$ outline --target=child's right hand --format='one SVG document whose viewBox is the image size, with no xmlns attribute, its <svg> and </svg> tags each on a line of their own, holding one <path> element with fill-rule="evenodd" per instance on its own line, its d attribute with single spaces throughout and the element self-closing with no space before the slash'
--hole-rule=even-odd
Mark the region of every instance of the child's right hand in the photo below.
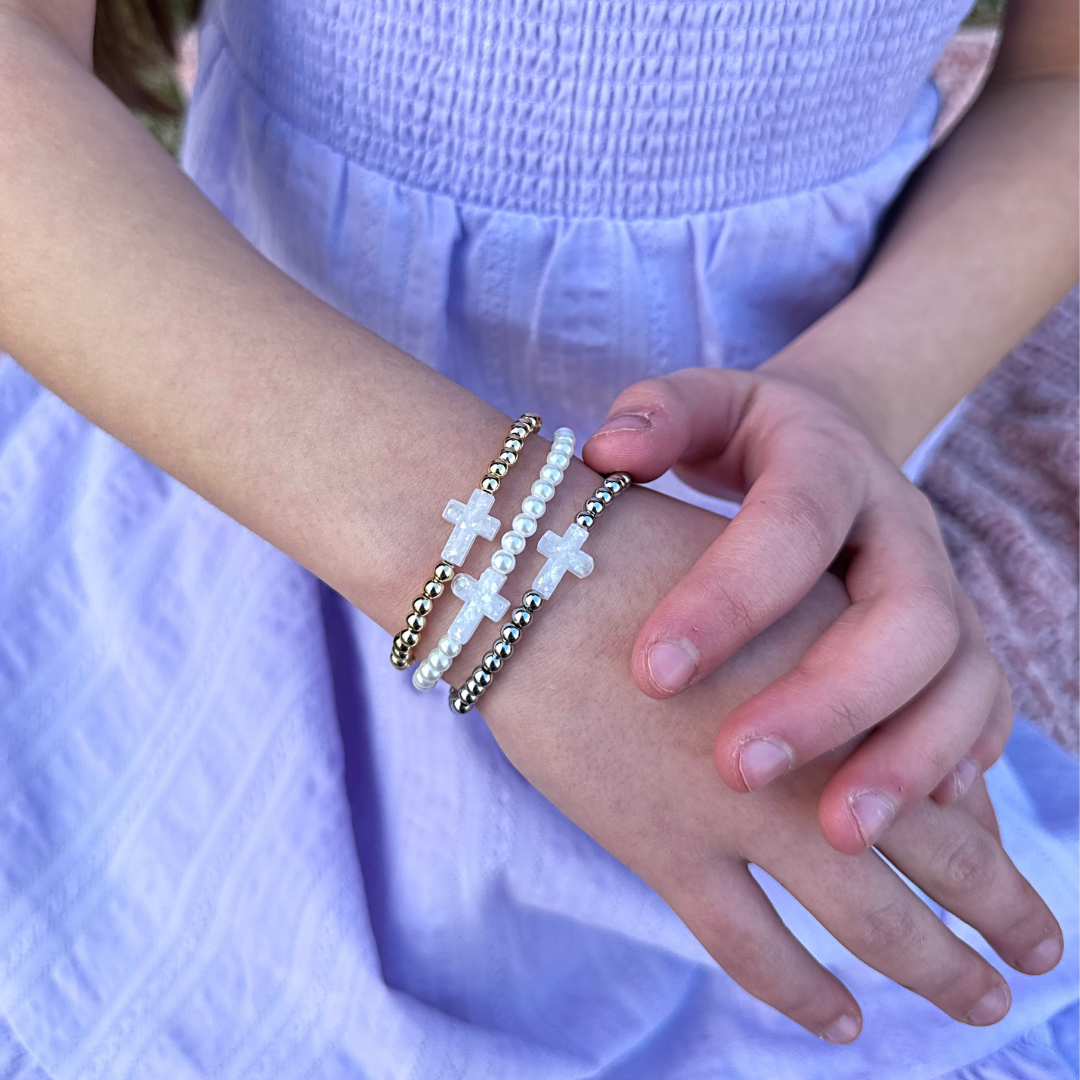
<svg viewBox="0 0 1080 1080">
<path fill-rule="evenodd" d="M 589 539 L 598 572 L 585 580 L 569 582 L 538 616 L 507 677 L 497 681 L 479 705 L 509 759 L 561 810 L 659 892 L 720 964 L 742 987 L 816 1034 L 841 1043 L 857 1036 L 862 1018 L 853 996 L 784 926 L 747 869 L 756 863 L 780 882 L 850 951 L 893 980 L 922 995 L 960 1022 L 993 1024 L 1007 1012 L 1010 996 L 1002 975 L 946 927 L 873 849 L 845 856 L 826 844 L 816 822 L 816 802 L 842 755 L 820 760 L 754 794 L 737 794 L 721 783 L 713 764 L 713 739 L 726 714 L 793 666 L 806 648 L 848 605 L 841 583 L 827 574 L 795 609 L 713 673 L 675 698 L 660 702 L 642 695 L 630 679 L 629 656 L 636 630 L 647 613 L 721 531 L 723 519 L 644 489 L 631 489 L 608 511 Z M 882 854 L 936 901 L 982 933 L 1006 963 L 1032 975 L 1053 968 L 1062 952 L 1061 933 L 1053 916 L 1001 847 L 992 810 L 980 779 L 959 803 L 946 807 L 924 797 L 890 830 L 879 846 Z"/>
</svg>

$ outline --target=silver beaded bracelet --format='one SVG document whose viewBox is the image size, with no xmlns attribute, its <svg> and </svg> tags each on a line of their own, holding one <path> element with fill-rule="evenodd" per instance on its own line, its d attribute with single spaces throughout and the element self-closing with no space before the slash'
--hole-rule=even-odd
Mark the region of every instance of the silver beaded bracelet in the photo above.
<svg viewBox="0 0 1080 1080">
<path fill-rule="evenodd" d="M 517 461 L 525 439 L 540 429 L 543 420 L 534 414 L 523 414 L 511 426 L 497 459 L 492 461 L 479 487 L 473 491 L 466 505 L 454 499 L 449 501 L 442 517 L 455 526 L 443 550 L 441 558 L 419 596 L 415 598 L 404 629 L 394 636 L 390 659 L 395 669 L 404 670 L 411 666 L 413 650 L 419 643 L 423 629 L 436 601 L 455 574 L 455 566 L 461 566 L 478 534 L 491 541 L 496 534 L 501 522 L 488 514 L 502 479 Z"/>
<path fill-rule="evenodd" d="M 453 578 L 451 589 L 463 601 L 462 606 L 439 644 L 417 668 L 413 676 L 413 686 L 422 691 L 432 690 L 449 669 L 464 645 L 469 641 L 484 618 L 497 622 L 503 617 L 510 603 L 500 592 L 508 576 L 516 568 L 516 559 L 525 549 L 528 538 L 535 533 L 538 519 L 545 513 L 547 504 L 553 497 L 574 452 L 575 438 L 573 431 L 566 427 L 557 429 L 551 449 L 529 495 L 522 501 L 521 510 L 501 539 L 499 549 L 492 555 L 489 567 L 476 579 L 465 573 L 459 573 Z"/>
<path fill-rule="evenodd" d="M 592 573 L 594 566 L 592 557 L 580 550 L 596 520 L 610 502 L 630 485 L 631 479 L 624 473 L 615 473 L 605 478 L 604 482 L 585 502 L 584 507 L 561 537 L 553 531 L 546 532 L 538 546 L 538 551 L 546 557 L 546 563 L 535 578 L 531 589 L 524 594 L 520 605 L 512 611 L 508 622 L 502 626 L 500 634 L 463 686 L 450 690 L 449 705 L 457 714 L 467 713 L 491 684 L 495 675 L 512 654 L 523 633 L 544 601 L 549 599 L 567 571 L 581 579 Z"/>
</svg>

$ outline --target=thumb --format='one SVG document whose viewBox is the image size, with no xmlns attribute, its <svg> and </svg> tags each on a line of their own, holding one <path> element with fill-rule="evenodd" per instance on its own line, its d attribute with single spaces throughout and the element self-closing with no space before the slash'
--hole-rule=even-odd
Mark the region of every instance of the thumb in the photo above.
<svg viewBox="0 0 1080 1080">
<path fill-rule="evenodd" d="M 585 444 L 581 453 L 586 464 L 600 473 L 627 471 L 636 482 L 648 482 L 660 476 L 678 462 L 720 454 L 736 429 L 755 380 L 746 372 L 696 368 L 636 383 L 621 392 L 610 408 L 605 422 Z"/>
</svg>

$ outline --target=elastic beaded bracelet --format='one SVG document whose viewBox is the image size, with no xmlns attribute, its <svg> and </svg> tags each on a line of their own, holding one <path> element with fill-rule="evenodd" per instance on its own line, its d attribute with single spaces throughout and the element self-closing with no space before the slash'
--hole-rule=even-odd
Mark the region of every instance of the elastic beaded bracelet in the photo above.
<svg viewBox="0 0 1080 1080">
<path fill-rule="evenodd" d="M 449 706 L 459 714 L 467 713 L 491 684 L 495 675 L 512 654 L 525 628 L 531 624 L 534 614 L 551 595 L 567 571 L 579 578 L 587 577 L 594 568 L 593 557 L 580 550 L 597 518 L 611 501 L 630 485 L 631 479 L 624 473 L 615 473 L 605 478 L 604 482 L 585 502 L 583 509 L 561 537 L 553 531 L 547 531 L 537 547 L 548 559 L 534 581 L 531 589 L 524 594 L 520 606 L 512 611 L 508 622 L 502 626 L 500 634 L 467 681 L 458 689 L 450 689 Z"/>
<path fill-rule="evenodd" d="M 462 607 L 438 645 L 418 667 L 413 676 L 413 685 L 422 692 L 433 689 L 475 632 L 484 617 L 496 622 L 504 616 L 509 603 L 501 594 L 501 589 L 516 566 L 516 559 L 525 549 L 528 538 L 536 532 L 538 518 L 545 513 L 547 503 L 552 499 L 573 454 L 576 437 L 570 428 L 559 428 L 539 477 L 532 485 L 530 494 L 522 501 L 521 511 L 513 520 L 512 527 L 502 537 L 499 550 L 492 555 L 490 565 L 477 580 L 464 573 L 457 575 L 452 582 L 452 592 L 464 601 Z"/>
<path fill-rule="evenodd" d="M 497 459 L 491 462 L 479 488 L 475 488 L 466 505 L 452 498 L 443 512 L 443 518 L 455 526 L 443 550 L 441 558 L 419 596 L 414 601 L 404 629 L 394 636 L 390 659 L 395 669 L 404 670 L 412 664 L 413 654 L 435 602 L 455 575 L 454 567 L 463 564 L 477 535 L 489 540 L 495 537 L 501 522 L 488 514 L 502 479 L 517 460 L 526 438 L 541 428 L 541 417 L 531 414 L 524 414 L 512 424 Z"/>
</svg>

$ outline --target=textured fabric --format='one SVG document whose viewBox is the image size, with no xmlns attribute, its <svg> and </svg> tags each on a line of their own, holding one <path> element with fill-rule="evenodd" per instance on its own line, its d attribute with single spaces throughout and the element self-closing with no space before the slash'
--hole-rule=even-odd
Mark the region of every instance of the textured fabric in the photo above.
<svg viewBox="0 0 1080 1080">
<path fill-rule="evenodd" d="M 1077 615 L 1078 447 L 1077 414 L 1078 370 L 1078 295 L 1075 289 L 971 396 L 923 475 L 922 485 L 934 502 L 959 578 L 978 608 L 991 645 L 1010 678 L 1016 706 L 1074 753 L 1080 749 L 1078 675 L 1080 644 Z"/>
<path fill-rule="evenodd" d="M 736 988 L 653 892 L 562 816 L 508 764 L 478 715 L 452 718 L 440 693 L 422 697 L 386 663 L 389 637 L 298 566 L 72 412 L 10 360 L 0 363 L 0 1064 L 20 1080 L 191 1080 L 204 1077 L 423 1080 L 923 1080 L 966 1067 L 974 1080 L 1057 1080 L 1070 1074 L 1052 1018 L 1077 1001 L 1076 769 L 1063 752 L 1022 725 L 990 779 L 1006 846 L 1061 919 L 1069 951 L 1054 974 L 1036 980 L 1010 973 L 1014 1004 L 1008 1019 L 991 1030 L 962 1027 L 853 959 L 776 885 L 762 878 L 785 920 L 864 1004 L 866 1032 L 853 1048 L 829 1047 Z M 690 364 L 757 364 L 845 294 L 871 246 L 879 216 L 925 148 L 936 110 L 936 95 L 921 85 L 923 30 L 889 40 L 912 109 L 883 123 L 877 156 L 860 136 L 838 163 L 799 137 L 769 150 L 790 175 L 837 175 L 831 183 L 709 213 L 659 218 L 567 218 L 495 207 L 379 174 L 331 137 L 364 92 L 366 37 L 340 38 L 340 26 L 367 26 L 353 9 L 279 0 L 248 11 L 233 2 L 209 12 L 184 163 L 215 203 L 270 259 L 356 319 L 511 412 L 528 406 L 587 435 L 616 391 L 641 376 Z M 821 78 L 872 96 L 878 70 L 862 56 Z M 882 9 L 870 2 L 829 8 L 849 21 L 846 41 L 873 34 Z M 761 36 L 761 62 L 786 71 L 802 53 L 778 32 Z M 951 5 L 923 3 L 924 17 L 944 35 L 960 14 Z M 794 10 L 822 20 L 817 5 L 763 4 L 777 24 Z M 416 26 L 405 4 L 393 8 L 401 36 Z M 987 947 L 943 912 L 940 916 L 986 954 Z M 626 184 L 600 201 L 630 198 Z"/>
</svg>

